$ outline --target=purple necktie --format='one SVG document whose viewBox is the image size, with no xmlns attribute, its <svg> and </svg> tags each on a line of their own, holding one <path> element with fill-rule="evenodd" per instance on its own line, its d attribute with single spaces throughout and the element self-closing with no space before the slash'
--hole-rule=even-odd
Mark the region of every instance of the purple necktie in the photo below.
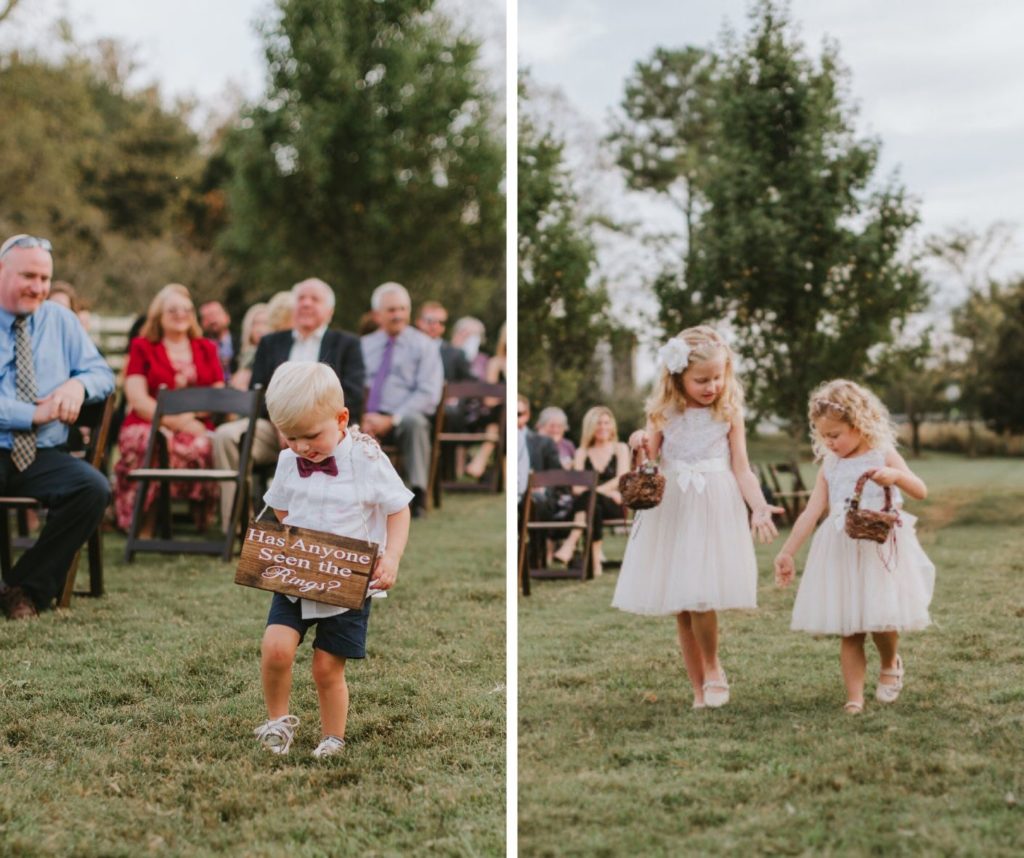
<svg viewBox="0 0 1024 858">
<path fill-rule="evenodd" d="M 301 457 L 295 459 L 300 477 L 305 478 L 310 476 L 315 472 L 319 471 L 331 476 L 338 476 L 338 469 L 336 461 L 334 457 L 330 456 L 317 463 Z"/>
<path fill-rule="evenodd" d="M 381 404 L 383 389 L 387 378 L 390 373 L 396 339 L 389 337 L 383 351 L 381 362 L 373 378 L 365 409 L 366 413 L 379 413 Z"/>
</svg>

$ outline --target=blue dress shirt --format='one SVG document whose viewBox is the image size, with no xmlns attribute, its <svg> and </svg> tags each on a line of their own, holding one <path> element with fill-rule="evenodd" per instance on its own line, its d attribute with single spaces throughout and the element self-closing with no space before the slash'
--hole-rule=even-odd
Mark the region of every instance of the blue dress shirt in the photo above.
<svg viewBox="0 0 1024 858">
<path fill-rule="evenodd" d="M 395 415 L 400 418 L 406 415 L 416 413 L 431 415 L 436 411 L 442 395 L 444 383 L 443 367 L 438 343 L 415 328 L 407 325 L 396 338 L 390 371 L 383 389 L 380 408 L 383 413 Z M 382 361 L 385 347 L 389 337 L 382 329 L 361 337 L 361 346 L 367 381 L 371 384 Z"/>
<path fill-rule="evenodd" d="M 39 398 L 44 397 L 72 378 L 84 385 L 86 401 L 104 400 L 114 389 L 114 375 L 74 313 L 54 302 L 44 301 L 37 311 L 29 316 L 27 324 L 31 340 Z M 0 449 L 10 449 L 12 445 L 12 430 L 31 430 L 35 404 L 17 400 L 16 383 L 14 315 L 0 307 Z M 44 448 L 62 445 L 67 442 L 68 426 L 57 419 L 36 427 L 37 447 Z"/>
</svg>

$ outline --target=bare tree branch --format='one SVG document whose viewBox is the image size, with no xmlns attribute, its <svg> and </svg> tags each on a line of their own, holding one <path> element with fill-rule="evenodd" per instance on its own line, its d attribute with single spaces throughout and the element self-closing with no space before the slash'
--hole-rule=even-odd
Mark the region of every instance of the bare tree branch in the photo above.
<svg viewBox="0 0 1024 858">
<path fill-rule="evenodd" d="M 3 22 L 12 13 L 21 0 L 6 0 L 6 4 L 2 11 L 0 11 L 0 22 Z"/>
</svg>

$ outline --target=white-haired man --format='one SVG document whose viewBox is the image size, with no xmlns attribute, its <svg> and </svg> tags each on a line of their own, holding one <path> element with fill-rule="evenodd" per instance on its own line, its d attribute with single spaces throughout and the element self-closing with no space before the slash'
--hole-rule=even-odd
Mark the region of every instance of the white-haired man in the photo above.
<svg viewBox="0 0 1024 858">
<path fill-rule="evenodd" d="M 335 296 L 330 286 L 320 279 L 310 278 L 297 283 L 291 291 L 295 299 L 292 330 L 269 333 L 261 338 L 255 354 L 250 382 L 250 390 L 259 384 L 265 389 L 278 366 L 287 361 L 301 360 L 326 363 L 335 371 L 341 383 L 351 420 L 357 422 L 362 411 L 365 380 L 363 360 L 359 340 L 354 334 L 327 329 L 335 307 Z M 247 420 L 224 423 L 215 430 L 213 445 L 214 468 L 236 469 L 239 465 L 240 443 Z M 277 460 L 281 447 L 277 432 L 269 419 L 259 419 L 251 452 L 255 464 L 269 464 Z M 228 484 L 221 484 L 221 520 L 224 527 L 229 523 L 235 488 Z"/>
<path fill-rule="evenodd" d="M 362 337 L 361 347 L 369 385 L 361 428 L 379 439 L 392 437 L 400 450 L 408 482 L 414 494 L 412 512 L 415 518 L 424 514 L 431 448 L 431 418 L 440 404 L 444 380 L 442 361 L 436 343 L 429 337 L 410 325 L 411 301 L 407 291 L 401 284 L 390 282 L 378 286 L 371 296 L 371 308 L 379 329 Z"/>
<path fill-rule="evenodd" d="M 48 608 L 61 590 L 73 557 L 100 522 L 112 495 L 105 475 L 65 451 L 69 424 L 74 423 L 85 400 L 102 400 L 114 390 L 114 376 L 72 311 L 47 300 L 54 268 L 50 241 L 27 235 L 15 235 L 0 245 L 0 493 L 43 499 L 49 508 L 46 523 L 38 538 L 5 575 L 0 601 L 9 619 L 27 619 Z"/>
</svg>

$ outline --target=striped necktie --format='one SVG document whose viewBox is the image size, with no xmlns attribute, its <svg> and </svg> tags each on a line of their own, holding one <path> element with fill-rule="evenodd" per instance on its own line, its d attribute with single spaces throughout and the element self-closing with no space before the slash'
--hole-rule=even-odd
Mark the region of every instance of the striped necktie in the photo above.
<svg viewBox="0 0 1024 858">
<path fill-rule="evenodd" d="M 28 402 L 35 405 L 37 397 L 37 386 L 30 337 L 26 326 L 27 316 L 16 317 L 14 324 L 15 341 L 16 396 L 19 401 Z M 36 457 L 36 435 L 35 428 L 25 430 L 14 431 L 11 457 L 16 471 L 23 471 L 33 463 Z"/>
</svg>

